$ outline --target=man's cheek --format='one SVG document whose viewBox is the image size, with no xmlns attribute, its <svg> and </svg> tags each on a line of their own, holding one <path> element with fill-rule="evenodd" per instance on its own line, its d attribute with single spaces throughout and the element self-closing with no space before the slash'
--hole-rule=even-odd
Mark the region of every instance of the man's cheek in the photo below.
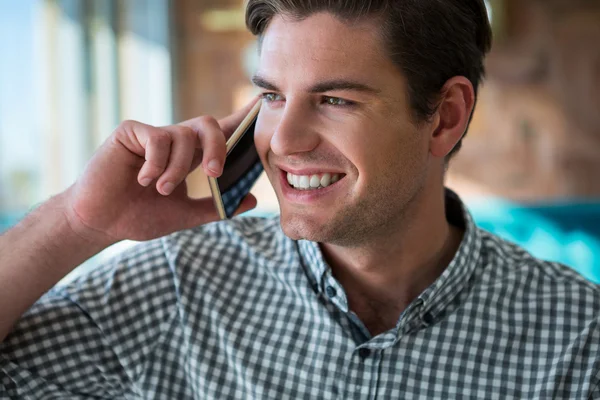
<svg viewBox="0 0 600 400">
<path fill-rule="evenodd" d="M 269 132 L 265 127 L 264 124 L 260 124 L 260 118 L 257 122 L 254 136 L 255 144 L 258 153 L 264 164 L 266 161 L 266 156 L 270 148 L 270 140 L 272 135 Z"/>
</svg>

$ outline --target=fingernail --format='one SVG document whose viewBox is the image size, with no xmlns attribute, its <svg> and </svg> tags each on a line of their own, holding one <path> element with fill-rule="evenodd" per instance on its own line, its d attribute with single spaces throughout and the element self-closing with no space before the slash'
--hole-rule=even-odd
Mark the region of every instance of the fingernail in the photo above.
<svg viewBox="0 0 600 400">
<path fill-rule="evenodd" d="M 175 185 L 172 183 L 168 182 L 163 185 L 162 188 L 164 194 L 167 195 L 171 194 L 175 188 Z"/>
<path fill-rule="evenodd" d="M 209 170 L 217 174 L 221 173 L 221 165 L 219 161 L 215 159 L 214 159 L 210 161 L 207 166 Z"/>
<path fill-rule="evenodd" d="M 150 186 L 148 185 L 150 184 L 152 180 L 148 178 L 147 178 L 140 180 L 140 184 L 144 187 Z"/>
</svg>

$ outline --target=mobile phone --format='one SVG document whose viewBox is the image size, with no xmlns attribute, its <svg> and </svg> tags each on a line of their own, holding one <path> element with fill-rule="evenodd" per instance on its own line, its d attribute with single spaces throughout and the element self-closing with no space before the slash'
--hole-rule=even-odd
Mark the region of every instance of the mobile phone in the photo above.
<svg viewBox="0 0 600 400">
<path fill-rule="evenodd" d="M 260 176 L 264 169 L 254 143 L 254 134 L 256 122 L 261 105 L 260 100 L 245 118 L 227 142 L 227 154 L 222 175 L 218 178 L 208 177 L 209 183 L 216 209 L 221 219 L 228 219 L 232 217 L 244 198 L 248 195 L 253 186 Z"/>
</svg>

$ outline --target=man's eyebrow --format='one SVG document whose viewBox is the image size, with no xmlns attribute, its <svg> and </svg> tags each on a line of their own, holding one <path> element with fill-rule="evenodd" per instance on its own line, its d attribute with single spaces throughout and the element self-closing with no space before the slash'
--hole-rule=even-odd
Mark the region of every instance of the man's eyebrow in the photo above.
<svg viewBox="0 0 600 400">
<path fill-rule="evenodd" d="M 350 90 L 369 93 L 372 94 L 377 94 L 381 92 L 380 90 L 371 87 L 365 84 L 358 82 L 349 80 L 345 80 L 336 80 L 326 81 L 318 83 L 308 90 L 312 93 L 322 93 L 331 91 L 342 90 Z"/>
<path fill-rule="evenodd" d="M 275 92 L 279 91 L 279 90 L 276 85 L 275 85 L 264 78 L 258 75 L 254 75 L 252 78 L 252 82 L 258 87 L 268 90 L 277 91 Z"/>
<path fill-rule="evenodd" d="M 373 94 L 377 94 L 381 92 L 379 89 L 376 89 L 362 83 L 354 81 L 341 79 L 342 80 L 333 80 L 320 82 L 316 84 L 309 89 L 309 93 L 321 93 L 339 90 L 351 90 Z M 252 79 L 252 82 L 257 86 L 267 90 L 279 91 L 278 87 L 264 78 L 256 74 Z"/>
</svg>

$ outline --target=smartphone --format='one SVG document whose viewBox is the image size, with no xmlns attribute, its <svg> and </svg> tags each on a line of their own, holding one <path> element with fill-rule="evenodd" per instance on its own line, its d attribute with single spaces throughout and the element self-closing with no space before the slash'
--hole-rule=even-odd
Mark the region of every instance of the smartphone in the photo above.
<svg viewBox="0 0 600 400">
<path fill-rule="evenodd" d="M 243 199 L 247 196 L 264 169 L 257 152 L 254 142 L 254 134 L 256 122 L 262 102 L 259 101 L 245 118 L 227 142 L 227 154 L 222 175 L 218 178 L 208 177 L 210 187 L 215 206 L 221 219 L 230 219 L 239 207 Z"/>
</svg>

